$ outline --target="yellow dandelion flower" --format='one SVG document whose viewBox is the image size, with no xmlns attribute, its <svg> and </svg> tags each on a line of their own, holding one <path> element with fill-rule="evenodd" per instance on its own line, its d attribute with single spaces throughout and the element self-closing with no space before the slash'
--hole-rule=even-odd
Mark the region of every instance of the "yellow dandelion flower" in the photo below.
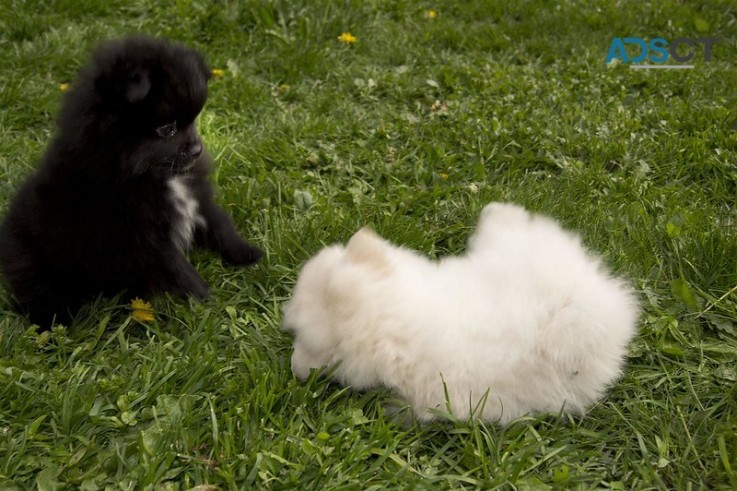
<svg viewBox="0 0 737 491">
<path fill-rule="evenodd" d="M 438 100 L 437 100 L 431 105 L 430 110 L 431 112 L 435 112 L 442 113 L 446 112 L 448 108 L 446 104 Z"/>
<path fill-rule="evenodd" d="M 136 320 L 144 323 L 149 322 L 153 322 L 155 319 L 154 311 L 150 303 L 139 298 L 136 298 L 131 301 L 132 317 Z"/>
<path fill-rule="evenodd" d="M 225 70 L 217 68 L 215 68 L 211 70 L 211 73 L 214 77 L 221 78 L 225 75 Z"/>
<path fill-rule="evenodd" d="M 430 19 L 434 19 L 438 16 L 438 12 L 436 10 L 430 9 L 425 12 L 425 16 Z"/>
<path fill-rule="evenodd" d="M 440 173 L 439 175 L 443 180 L 447 180 L 449 177 L 450 176 L 446 173 Z"/>
<path fill-rule="evenodd" d="M 280 93 L 284 93 L 290 90 L 290 85 L 286 84 L 282 84 L 278 86 L 278 90 Z"/>
<path fill-rule="evenodd" d="M 338 40 L 344 43 L 349 44 L 353 44 L 357 41 L 357 37 L 348 32 L 343 32 L 338 38 Z"/>
<path fill-rule="evenodd" d="M 66 92 L 69 88 L 70 84 L 66 82 L 64 82 L 59 84 L 59 90 L 62 92 Z"/>
</svg>

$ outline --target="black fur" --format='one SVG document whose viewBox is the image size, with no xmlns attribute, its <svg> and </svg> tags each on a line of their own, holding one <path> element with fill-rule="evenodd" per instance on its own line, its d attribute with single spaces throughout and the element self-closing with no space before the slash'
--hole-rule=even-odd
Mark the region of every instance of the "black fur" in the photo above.
<svg viewBox="0 0 737 491">
<path fill-rule="evenodd" d="M 184 183 L 198 203 L 199 220 L 194 231 L 194 243 L 217 252 L 228 262 L 242 266 L 259 260 L 262 251 L 239 237 L 229 216 L 213 202 L 213 189 L 208 179 L 210 160 L 204 152 L 194 121 L 206 102 L 209 71 L 200 54 L 183 46 L 138 35 L 102 45 L 63 100 L 57 131 L 37 170 L 20 188 L 0 229 L 0 267 L 9 290 L 33 322 L 47 328 L 53 319 L 68 321 L 82 304 L 100 294 L 108 296 L 124 291 L 130 296 L 147 296 L 159 292 L 205 298 L 209 288 L 188 261 L 181 243 L 174 239 L 174 227 L 181 217 L 171 198 L 168 181 L 175 176 Z"/>
</svg>

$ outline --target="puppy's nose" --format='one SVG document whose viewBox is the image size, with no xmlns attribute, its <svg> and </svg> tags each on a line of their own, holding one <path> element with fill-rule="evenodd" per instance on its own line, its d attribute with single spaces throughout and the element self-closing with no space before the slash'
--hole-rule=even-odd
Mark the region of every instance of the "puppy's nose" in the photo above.
<svg viewBox="0 0 737 491">
<path fill-rule="evenodd" d="M 189 154 L 194 157 L 198 157 L 202 152 L 203 150 L 203 146 L 201 142 L 200 141 L 196 141 L 194 142 L 189 144 L 188 149 Z"/>
</svg>

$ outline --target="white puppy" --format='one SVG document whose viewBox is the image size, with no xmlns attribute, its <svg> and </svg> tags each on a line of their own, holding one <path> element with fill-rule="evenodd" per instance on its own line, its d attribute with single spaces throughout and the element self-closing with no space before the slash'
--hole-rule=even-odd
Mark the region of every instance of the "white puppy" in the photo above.
<svg viewBox="0 0 737 491">
<path fill-rule="evenodd" d="M 619 377 L 627 345 L 636 333 L 638 307 L 633 292 L 623 281 L 611 277 L 599 259 L 586 252 L 579 238 L 548 218 L 531 214 L 516 205 L 495 203 L 486 206 L 465 255 L 433 261 L 407 249 L 390 244 L 366 228 L 353 235 L 347 246 L 331 245 L 307 262 L 300 274 L 291 300 L 284 307 L 283 327 L 295 334 L 292 371 L 300 380 L 309 376 L 310 370 L 338 364 L 331 375 L 341 383 L 360 390 L 381 384 L 392 389 L 409 402 L 419 419 L 427 421 L 448 410 L 457 418 L 465 419 L 472 415 L 503 424 L 526 414 L 561 411 L 580 413 L 602 396 L 608 386 Z"/>
</svg>

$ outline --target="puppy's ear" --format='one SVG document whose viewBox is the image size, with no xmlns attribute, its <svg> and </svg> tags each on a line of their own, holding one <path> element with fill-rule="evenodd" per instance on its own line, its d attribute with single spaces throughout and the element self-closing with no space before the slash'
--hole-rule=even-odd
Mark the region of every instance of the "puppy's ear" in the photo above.
<svg viewBox="0 0 737 491">
<path fill-rule="evenodd" d="M 128 73 L 125 81 L 124 90 L 126 100 L 132 103 L 140 101 L 146 97 L 150 91 L 151 85 L 150 77 L 148 71 L 142 68 L 136 68 Z"/>
<path fill-rule="evenodd" d="M 147 96 L 151 89 L 151 80 L 149 71 L 144 67 L 121 66 L 112 68 L 95 79 L 95 88 L 102 98 L 110 103 L 117 105 L 123 103 L 133 103 L 141 101 Z"/>
<path fill-rule="evenodd" d="M 379 270 L 389 272 L 391 265 L 387 255 L 387 246 L 384 240 L 372 230 L 365 227 L 352 236 L 346 247 L 346 254 L 349 259 L 354 262 L 363 264 Z"/>
</svg>

